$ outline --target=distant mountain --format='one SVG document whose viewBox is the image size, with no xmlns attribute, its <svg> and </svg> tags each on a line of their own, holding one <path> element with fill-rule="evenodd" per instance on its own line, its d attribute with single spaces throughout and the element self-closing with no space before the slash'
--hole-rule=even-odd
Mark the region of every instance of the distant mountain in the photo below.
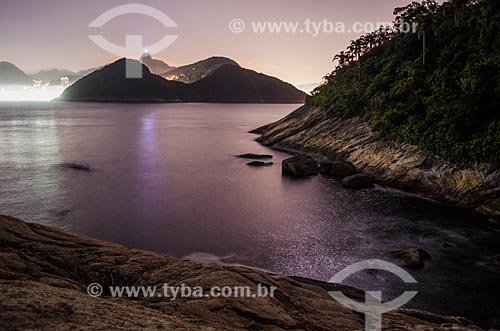
<svg viewBox="0 0 500 331">
<path fill-rule="evenodd" d="M 303 103 L 307 95 L 291 85 L 274 78 L 232 65 L 225 65 L 215 70 L 208 76 L 192 84 L 166 80 L 160 76 L 153 74 L 146 66 L 142 65 L 143 75 L 141 79 L 127 79 L 125 75 L 126 60 L 139 65 L 139 61 L 122 59 L 96 71 L 81 79 L 65 90 L 59 99 L 69 101 L 108 102 L 199 102 L 262 103 Z"/>
<path fill-rule="evenodd" d="M 9 62 L 0 62 L 0 85 L 32 85 L 33 82 L 31 78 L 27 75 L 20 69 L 13 64 Z"/>
<path fill-rule="evenodd" d="M 245 103 L 243 102 L 258 103 L 301 103 L 305 101 L 306 94 L 293 86 L 276 78 L 259 73 L 233 65 L 225 65 L 215 70 L 205 78 L 191 84 L 192 91 L 197 96 L 199 101 L 208 102 L 224 102 Z"/>
<path fill-rule="evenodd" d="M 146 52 L 141 56 L 140 61 L 147 66 L 152 73 L 157 74 L 161 74 L 170 70 L 172 70 L 176 68 L 171 66 L 170 66 L 166 63 L 160 60 L 152 58 L 151 54 L 150 54 Z"/>
<path fill-rule="evenodd" d="M 320 85 L 322 84 L 320 83 L 308 83 L 306 84 L 301 84 L 296 86 L 298 89 L 310 94 L 314 89 Z"/>
<path fill-rule="evenodd" d="M 68 76 L 63 76 L 60 78 L 48 81 L 49 85 L 53 86 L 57 85 L 57 86 L 61 84 L 61 78 L 63 77 L 65 77 L 69 79 L 69 83 L 70 85 L 82 78 L 82 76 L 76 75 L 66 75 Z"/>
<path fill-rule="evenodd" d="M 74 83 L 74 82 L 99 68 L 92 68 L 90 69 L 82 70 L 75 72 L 69 70 L 59 69 L 43 70 L 30 76 L 34 79 L 43 81 L 45 83 L 50 83 L 50 85 L 59 85 L 61 77 L 68 77 L 70 81 L 70 84 Z"/>
<path fill-rule="evenodd" d="M 83 77 L 99 69 L 103 68 L 103 66 L 100 66 L 96 68 L 92 68 L 81 70 L 75 73 L 77 77 L 78 76 Z"/>
<path fill-rule="evenodd" d="M 190 84 L 202 79 L 207 76 L 216 69 L 224 65 L 232 65 L 239 66 L 239 64 L 233 60 L 225 57 L 210 57 L 210 58 L 203 60 L 197 62 L 192 64 L 187 65 L 162 73 L 162 77 L 171 80 L 179 81 Z"/>
<path fill-rule="evenodd" d="M 62 77 L 72 76 L 76 76 L 76 73 L 68 70 L 54 69 L 50 69 L 52 70 L 43 70 L 35 74 L 31 75 L 31 77 L 37 80 L 40 80 L 44 82 L 50 82 L 48 81 L 58 80 Z"/>
<path fill-rule="evenodd" d="M 185 92 L 185 86 L 183 83 L 167 81 L 161 77 L 151 73 L 147 67 L 134 60 L 120 59 L 82 78 L 65 90 L 59 99 L 70 101 L 109 102 L 177 102 L 182 101 L 182 97 Z M 125 73 L 127 61 L 136 63 L 142 66 L 143 76 L 141 79 L 127 79 Z"/>
</svg>

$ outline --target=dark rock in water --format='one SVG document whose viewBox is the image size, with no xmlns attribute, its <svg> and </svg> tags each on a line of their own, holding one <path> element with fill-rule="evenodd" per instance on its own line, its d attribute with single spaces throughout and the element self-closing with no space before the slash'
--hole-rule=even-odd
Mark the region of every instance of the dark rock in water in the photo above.
<svg viewBox="0 0 500 331">
<path fill-rule="evenodd" d="M 271 166 L 275 163 L 271 162 L 267 162 L 257 161 L 253 161 L 246 164 L 249 166 L 258 167 Z"/>
<path fill-rule="evenodd" d="M 333 178 L 342 179 L 351 176 L 355 175 L 357 172 L 356 167 L 352 163 L 348 162 L 342 162 L 336 161 L 338 162 L 331 162 L 321 163 L 319 168 L 319 172 L 325 175 L 335 177 Z"/>
<path fill-rule="evenodd" d="M 431 259 L 430 254 L 424 250 L 420 248 L 411 248 L 407 249 L 390 252 L 389 254 L 400 259 L 402 262 L 402 266 L 413 269 L 420 269 L 424 267 L 424 262 Z"/>
<path fill-rule="evenodd" d="M 332 162 L 321 162 L 320 164 L 319 162 L 318 172 L 326 175 L 330 171 L 332 164 Z"/>
<path fill-rule="evenodd" d="M 58 165 L 58 167 L 71 169 L 73 170 L 89 172 L 92 170 L 90 166 L 87 164 L 68 163 L 62 163 Z"/>
<path fill-rule="evenodd" d="M 288 176 L 299 178 L 311 176 L 314 176 L 318 174 L 318 166 L 315 160 L 309 156 L 305 155 L 299 155 L 291 158 L 287 159 L 282 162 L 282 174 Z"/>
<path fill-rule="evenodd" d="M 260 154 L 255 154 L 250 153 L 246 154 L 243 154 L 238 156 L 239 158 L 254 159 L 272 159 L 273 157 L 272 155 Z"/>
<path fill-rule="evenodd" d="M 350 176 L 343 179 L 341 183 L 343 187 L 351 189 L 358 189 L 373 188 L 374 186 L 375 178 L 372 176 L 364 174 L 355 174 L 357 175 Z"/>
</svg>

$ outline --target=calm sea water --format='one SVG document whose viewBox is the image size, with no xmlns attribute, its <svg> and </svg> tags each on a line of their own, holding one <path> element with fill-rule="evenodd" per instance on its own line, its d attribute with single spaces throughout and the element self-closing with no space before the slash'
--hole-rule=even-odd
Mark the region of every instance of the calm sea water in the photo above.
<svg viewBox="0 0 500 331">
<path fill-rule="evenodd" d="M 386 252 L 409 247 L 424 247 L 433 257 L 424 270 L 410 271 L 418 281 L 419 295 L 408 305 L 449 314 L 462 315 L 481 321 L 500 316 L 498 296 L 500 292 L 498 225 L 465 212 L 382 189 L 352 191 L 343 189 L 335 180 L 319 177 L 306 180 L 292 180 L 281 176 L 280 161 L 289 156 L 268 149 L 255 142 L 250 130 L 283 117 L 294 109 L 295 105 L 235 105 L 189 104 L 145 105 L 44 103 L 34 104 L 14 104 L 0 103 L 0 213 L 131 246 L 203 261 L 244 264 L 283 274 L 327 280 L 347 265 L 368 258 L 388 259 Z M 383 289 L 396 296 L 407 287 L 384 273 L 375 272 L 351 279 L 349 283 L 365 288 Z M 257 169 L 246 166 L 247 160 L 239 159 L 236 155 L 249 152 L 274 154 L 275 166 Z M 88 164 L 94 171 L 84 172 L 58 167 L 63 162 Z"/>
</svg>

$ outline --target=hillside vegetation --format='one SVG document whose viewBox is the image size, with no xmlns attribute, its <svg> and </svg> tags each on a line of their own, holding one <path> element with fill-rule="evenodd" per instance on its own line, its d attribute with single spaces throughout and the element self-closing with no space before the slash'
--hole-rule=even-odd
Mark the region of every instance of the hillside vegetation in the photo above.
<svg viewBox="0 0 500 331">
<path fill-rule="evenodd" d="M 352 42 L 348 49 L 334 56 L 337 66 L 333 72 L 325 77 L 325 83 L 316 89 L 306 102 L 345 117 L 358 115 L 368 121 L 372 127 L 388 139 L 414 144 L 452 161 L 475 161 L 500 163 L 500 0 L 452 0 L 440 5 L 432 0 L 426 0 L 421 2 L 414 2 L 405 7 L 395 9 L 395 25 L 391 28 L 381 28 Z M 402 22 L 418 24 L 414 33 L 402 33 Z"/>
</svg>

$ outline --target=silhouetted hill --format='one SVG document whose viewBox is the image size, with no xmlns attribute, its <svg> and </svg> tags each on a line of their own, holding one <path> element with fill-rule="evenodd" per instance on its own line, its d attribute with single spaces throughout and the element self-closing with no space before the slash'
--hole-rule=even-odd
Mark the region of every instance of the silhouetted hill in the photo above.
<svg viewBox="0 0 500 331">
<path fill-rule="evenodd" d="M 225 65 L 215 70 L 207 77 L 192 84 L 166 80 L 159 76 L 152 74 L 146 66 L 134 60 L 121 59 L 96 71 L 81 79 L 65 90 L 60 99 L 68 101 L 113 102 L 193 102 L 248 103 L 300 103 L 304 102 L 306 94 L 298 90 L 293 86 L 278 79 L 261 74 L 233 65 Z M 127 79 L 125 72 L 126 60 L 142 66 L 143 72 L 143 79 Z"/>
<path fill-rule="evenodd" d="M 32 79 L 27 75 L 20 69 L 13 64 L 9 62 L 0 62 L 0 85 L 32 85 Z"/>
<path fill-rule="evenodd" d="M 178 82 L 170 82 L 157 75 L 152 74 L 146 66 L 137 61 L 132 60 L 121 59 L 100 69 L 84 77 L 71 86 L 66 89 L 59 99 L 70 101 L 109 102 L 173 102 L 182 101 L 181 96 L 185 90 L 185 85 Z M 126 78 L 126 61 L 133 62 L 141 66 L 143 71 L 143 77 L 140 79 L 134 79 Z"/>
<path fill-rule="evenodd" d="M 241 103 L 248 102 L 271 103 L 303 103 L 307 95 L 293 86 L 276 78 L 259 73 L 233 65 L 225 65 L 212 72 L 209 76 L 190 85 L 200 101 L 207 102 L 228 102 Z"/>
<path fill-rule="evenodd" d="M 231 59 L 224 57 L 212 57 L 187 65 L 171 70 L 162 74 L 163 77 L 169 80 L 174 80 L 179 81 L 190 84 L 202 79 L 206 77 L 216 69 L 224 65 L 232 65 L 239 66 L 238 63 Z"/>
</svg>

